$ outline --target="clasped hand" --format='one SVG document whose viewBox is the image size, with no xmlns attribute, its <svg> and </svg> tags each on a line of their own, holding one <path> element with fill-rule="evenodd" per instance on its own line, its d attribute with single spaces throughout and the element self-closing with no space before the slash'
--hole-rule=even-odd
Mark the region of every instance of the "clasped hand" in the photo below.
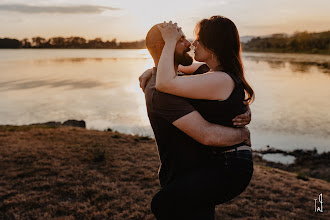
<svg viewBox="0 0 330 220">
<path fill-rule="evenodd" d="M 166 23 L 164 20 L 164 23 L 156 26 L 158 27 L 158 28 L 161 33 L 164 40 L 166 42 L 172 41 L 177 42 L 181 37 L 185 36 L 183 32 L 182 31 L 181 27 L 178 27 L 176 22 L 173 24 L 171 20 L 169 23 Z"/>
</svg>

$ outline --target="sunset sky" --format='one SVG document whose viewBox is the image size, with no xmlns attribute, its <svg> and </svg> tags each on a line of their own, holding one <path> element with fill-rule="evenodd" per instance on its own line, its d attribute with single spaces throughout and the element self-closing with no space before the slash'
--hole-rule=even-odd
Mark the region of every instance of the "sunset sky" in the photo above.
<svg viewBox="0 0 330 220">
<path fill-rule="evenodd" d="M 194 39 L 193 31 L 195 24 L 203 18 L 207 18 L 213 15 L 223 15 L 233 20 L 237 26 L 241 36 L 251 35 L 258 36 L 276 33 L 286 33 L 291 34 L 296 31 L 305 31 L 314 32 L 330 30 L 330 0 L 275 0 L 173 0 L 160 1 L 156 0 L 73 0 L 68 1 L 60 0 L 0 0 L 0 38 L 8 37 L 20 39 L 38 36 L 47 38 L 57 36 L 80 36 L 89 39 L 100 37 L 104 40 L 110 40 L 115 38 L 119 41 L 131 41 L 143 39 L 152 25 L 164 21 L 172 20 L 177 22 L 182 28 L 188 38 Z"/>
</svg>

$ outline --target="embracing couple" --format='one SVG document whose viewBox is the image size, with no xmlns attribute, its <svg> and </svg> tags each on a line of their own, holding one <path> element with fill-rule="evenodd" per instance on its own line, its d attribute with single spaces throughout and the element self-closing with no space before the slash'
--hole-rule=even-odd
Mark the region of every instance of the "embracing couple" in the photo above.
<svg viewBox="0 0 330 220">
<path fill-rule="evenodd" d="M 193 42 L 196 64 L 189 54 L 191 44 L 185 37 L 180 27 L 175 23 L 170 22 L 156 25 L 151 28 L 146 37 L 146 45 L 155 62 L 155 67 L 143 73 L 139 78 L 141 87 L 145 93 L 146 102 L 149 119 L 156 138 L 161 165 L 159 172 L 159 177 L 161 188 L 154 196 L 151 203 L 151 209 L 156 218 L 171 220 L 175 219 L 202 220 L 215 219 L 215 206 L 229 201 L 243 192 L 250 182 L 253 172 L 253 165 L 250 140 L 250 131 L 245 127 L 251 120 L 251 115 L 248 103 L 254 99 L 254 92 L 245 79 L 241 55 L 241 49 L 238 31 L 235 25 L 230 19 L 220 16 L 214 16 L 208 19 L 201 20 L 196 27 L 197 39 Z"/>
</svg>

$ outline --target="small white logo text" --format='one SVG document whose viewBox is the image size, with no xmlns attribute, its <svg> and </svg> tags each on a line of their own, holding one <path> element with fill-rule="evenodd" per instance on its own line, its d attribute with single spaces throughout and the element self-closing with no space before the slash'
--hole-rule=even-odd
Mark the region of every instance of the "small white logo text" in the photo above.
<svg viewBox="0 0 330 220">
<path fill-rule="evenodd" d="M 323 212 L 323 208 L 322 203 L 323 205 L 322 197 L 322 193 L 320 194 L 319 195 L 318 199 L 314 199 L 315 203 L 315 212 L 321 212 L 321 213 Z"/>
</svg>

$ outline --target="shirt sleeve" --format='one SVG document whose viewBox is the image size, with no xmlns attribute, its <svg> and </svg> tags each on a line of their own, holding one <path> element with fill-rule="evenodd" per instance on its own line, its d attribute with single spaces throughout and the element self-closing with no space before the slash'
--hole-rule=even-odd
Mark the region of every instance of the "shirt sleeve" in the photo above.
<svg viewBox="0 0 330 220">
<path fill-rule="evenodd" d="M 154 110 L 162 117 L 171 123 L 172 123 L 178 119 L 196 110 L 195 109 L 191 104 L 190 104 L 188 99 L 181 97 L 161 92 L 160 92 L 156 90 L 154 94 L 153 93 L 152 103 L 153 101 Z"/>
</svg>

